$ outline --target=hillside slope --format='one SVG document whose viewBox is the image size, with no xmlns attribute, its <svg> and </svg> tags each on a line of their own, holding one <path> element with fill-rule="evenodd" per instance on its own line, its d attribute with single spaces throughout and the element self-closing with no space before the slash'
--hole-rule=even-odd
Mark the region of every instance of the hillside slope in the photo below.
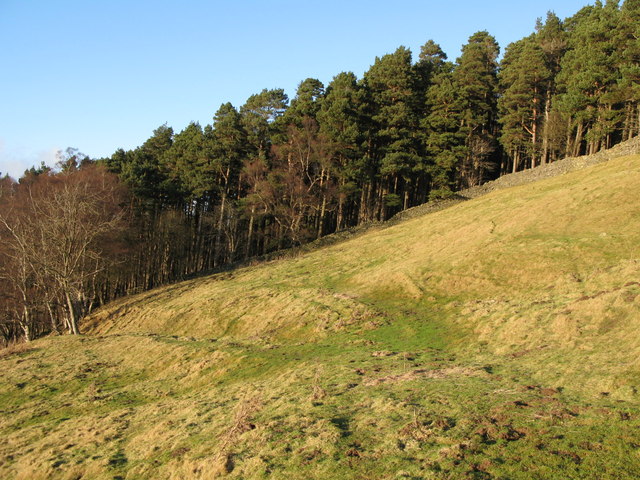
<svg viewBox="0 0 640 480">
<path fill-rule="evenodd" d="M 640 473 L 640 375 L 640 201 L 640 156 L 629 156 L 532 184 L 505 189 L 299 256 L 181 283 L 113 303 L 84 322 L 84 338 L 48 338 L 0 357 L 1 436 L 0 476 L 13 478 L 440 478 L 636 478 Z"/>
<path fill-rule="evenodd" d="M 346 242 L 290 259 L 187 282 L 118 302 L 93 317 L 85 328 L 92 334 L 123 333 L 149 333 L 202 337 L 256 338 L 266 341 L 311 340 L 351 325 L 374 324 L 400 310 L 415 320 L 430 319 L 476 336 L 494 352 L 529 349 L 553 344 L 554 349 L 578 350 L 593 356 L 592 342 L 625 341 L 630 351 L 640 354 L 639 344 L 629 344 L 638 325 L 637 300 L 629 301 L 638 287 L 632 282 L 640 280 L 640 203 L 636 200 L 640 183 L 638 157 L 623 157 L 610 162 L 529 185 L 493 192 L 477 199 L 386 229 L 382 228 Z M 447 314 L 434 313 L 444 308 Z"/>
</svg>

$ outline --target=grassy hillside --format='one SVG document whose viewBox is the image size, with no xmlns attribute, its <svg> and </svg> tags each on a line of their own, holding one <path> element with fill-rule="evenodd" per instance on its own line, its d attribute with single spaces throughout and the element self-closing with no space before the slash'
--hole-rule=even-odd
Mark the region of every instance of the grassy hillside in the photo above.
<svg viewBox="0 0 640 480">
<path fill-rule="evenodd" d="M 0 389 L 0 477 L 17 478 L 366 478 L 637 478 L 640 474 L 640 339 L 640 156 L 631 156 L 532 184 L 506 189 L 300 256 L 178 284 L 114 303 L 86 321 L 82 338 L 47 338 L 2 354 Z"/>
</svg>

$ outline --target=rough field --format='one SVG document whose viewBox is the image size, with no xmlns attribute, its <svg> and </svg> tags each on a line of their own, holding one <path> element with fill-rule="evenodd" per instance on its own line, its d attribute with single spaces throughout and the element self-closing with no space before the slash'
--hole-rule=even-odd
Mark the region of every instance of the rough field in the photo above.
<svg viewBox="0 0 640 480">
<path fill-rule="evenodd" d="M 175 285 L 116 302 L 88 319 L 83 326 L 86 336 L 48 338 L 0 352 L 0 478 L 69 479 L 269 478 L 274 479 L 635 479 L 640 472 L 640 156 L 629 156 L 534 183 L 505 189 L 304 254 Z"/>
</svg>

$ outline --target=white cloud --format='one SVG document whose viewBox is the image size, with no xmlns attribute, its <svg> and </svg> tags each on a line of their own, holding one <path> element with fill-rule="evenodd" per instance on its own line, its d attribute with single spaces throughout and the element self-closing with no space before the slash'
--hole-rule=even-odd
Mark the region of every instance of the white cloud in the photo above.
<svg viewBox="0 0 640 480">
<path fill-rule="evenodd" d="M 34 166 L 37 167 L 43 162 L 49 166 L 53 166 L 56 162 L 56 154 L 60 147 L 52 147 L 38 150 L 30 149 L 21 145 L 8 145 L 4 139 L 0 138 L 0 171 L 3 177 L 7 173 L 15 179 L 21 178 L 25 170 Z"/>
</svg>

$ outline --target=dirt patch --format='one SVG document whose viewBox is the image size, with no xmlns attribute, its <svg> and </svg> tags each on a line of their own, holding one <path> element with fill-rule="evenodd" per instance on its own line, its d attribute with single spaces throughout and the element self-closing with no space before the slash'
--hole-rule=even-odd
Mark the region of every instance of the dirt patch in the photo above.
<svg viewBox="0 0 640 480">
<path fill-rule="evenodd" d="M 485 370 L 469 367 L 453 367 L 435 370 L 421 369 L 416 369 L 405 373 L 393 375 L 389 375 L 382 377 L 366 379 L 363 383 L 366 386 L 373 386 L 390 383 L 396 383 L 424 379 L 443 379 L 451 377 L 460 377 L 483 376 L 488 375 Z"/>
</svg>

